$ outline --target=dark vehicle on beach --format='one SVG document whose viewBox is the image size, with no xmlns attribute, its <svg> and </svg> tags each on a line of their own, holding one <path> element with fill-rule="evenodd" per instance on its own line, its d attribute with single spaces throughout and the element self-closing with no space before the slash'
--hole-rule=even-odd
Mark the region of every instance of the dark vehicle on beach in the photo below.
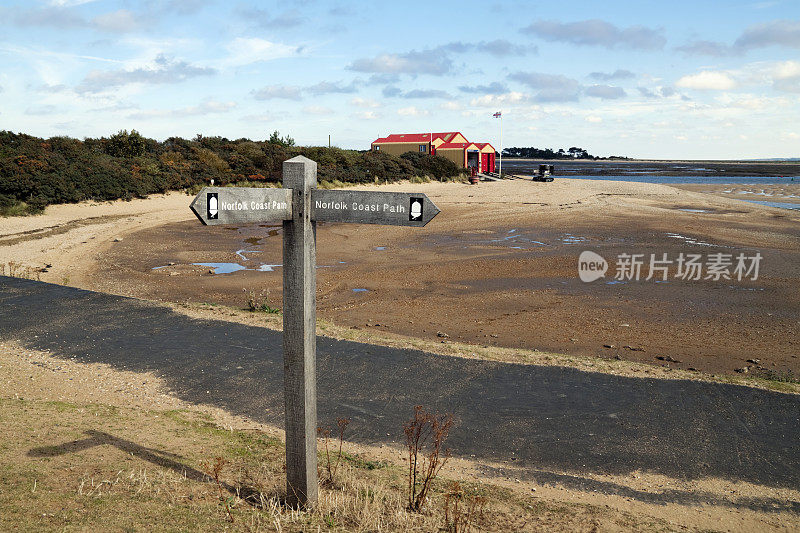
<svg viewBox="0 0 800 533">
<path fill-rule="evenodd" d="M 553 181 L 554 165 L 541 164 L 538 168 L 533 174 L 532 181 L 551 182 Z"/>
</svg>

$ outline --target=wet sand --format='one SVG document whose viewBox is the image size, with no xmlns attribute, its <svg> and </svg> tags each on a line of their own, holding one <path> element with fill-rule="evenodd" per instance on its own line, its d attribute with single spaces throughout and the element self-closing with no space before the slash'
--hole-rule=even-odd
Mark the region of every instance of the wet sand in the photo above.
<svg viewBox="0 0 800 533">
<path fill-rule="evenodd" d="M 783 207 L 800 208 L 800 179 L 782 184 L 766 184 L 762 185 L 742 184 L 677 184 L 673 186 L 684 190 L 711 194 L 727 198 L 752 202 L 787 204 Z"/>
<path fill-rule="evenodd" d="M 424 229 L 336 224 L 318 226 L 318 315 L 339 325 L 388 332 L 439 341 L 453 341 L 623 359 L 685 369 L 729 373 L 737 370 L 774 377 L 789 372 L 800 375 L 800 290 L 800 212 L 772 208 L 664 185 L 561 179 L 549 184 L 518 181 L 469 185 L 459 184 L 386 185 L 376 189 L 426 192 L 443 211 Z M 121 220 L 66 252 L 50 261 L 70 261 L 70 284 L 111 293 L 172 302 L 205 302 L 244 307 L 250 294 L 264 297 L 274 308 L 281 305 L 282 267 L 261 267 L 281 264 L 280 227 L 203 227 L 185 211 L 143 215 L 147 222 Z M 675 280 L 671 270 L 665 283 L 642 279 L 615 283 L 613 262 L 621 253 L 666 254 L 673 259 L 681 253 L 763 255 L 758 280 Z M 613 264 L 604 279 L 583 284 L 577 276 L 578 255 L 584 250 L 594 250 Z M 214 268 L 192 263 L 235 263 L 250 270 L 214 275 Z M 55 266 L 41 278 L 61 275 Z M 189 204 L 186 196 L 164 203 Z M 0 254 L 9 252 L 0 235 Z M 29 260 L 42 260 L 46 255 L 32 253 Z M 115 242 L 110 231 L 125 235 Z"/>
</svg>

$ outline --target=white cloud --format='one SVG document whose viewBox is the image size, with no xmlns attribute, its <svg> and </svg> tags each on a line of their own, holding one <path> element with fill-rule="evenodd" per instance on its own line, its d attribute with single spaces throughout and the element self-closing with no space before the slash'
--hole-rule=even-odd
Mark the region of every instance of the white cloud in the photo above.
<svg viewBox="0 0 800 533">
<path fill-rule="evenodd" d="M 735 42 L 735 46 L 749 49 L 773 46 L 781 46 L 795 48 L 800 48 L 800 20 L 776 20 L 768 22 L 757 24 L 748 28 Z"/>
<path fill-rule="evenodd" d="M 675 85 L 679 87 L 684 88 L 703 90 L 729 90 L 735 88 L 737 84 L 735 80 L 727 73 L 718 71 L 703 71 L 696 74 L 684 76 L 677 81 Z"/>
<path fill-rule="evenodd" d="M 354 112 L 354 116 L 361 119 L 368 120 L 374 120 L 379 118 L 378 114 L 372 111 L 360 111 L 355 113 Z"/>
<path fill-rule="evenodd" d="M 233 109 L 237 106 L 235 102 L 223 102 L 207 99 L 202 102 L 198 105 L 175 109 L 142 111 L 130 114 L 128 118 L 135 119 L 162 118 L 182 117 L 207 115 L 214 113 L 223 113 Z"/>
<path fill-rule="evenodd" d="M 92 22 L 100 30 L 118 33 L 125 33 L 135 31 L 142 27 L 142 21 L 132 11 L 125 9 L 119 9 L 119 10 L 101 15 L 94 18 Z"/>
<path fill-rule="evenodd" d="M 252 92 L 253 96 L 258 100 L 281 99 L 300 100 L 302 96 L 302 89 L 296 86 L 276 85 L 269 85 Z"/>
<path fill-rule="evenodd" d="M 251 114 L 243 116 L 240 120 L 247 123 L 256 122 L 273 122 L 287 118 L 289 116 L 288 113 L 282 112 L 270 112 L 266 113 L 256 114 Z"/>
<path fill-rule="evenodd" d="M 522 103 L 528 101 L 528 96 L 524 93 L 512 91 L 505 94 L 497 95 L 487 95 L 470 100 L 470 105 L 474 106 L 493 107 L 501 105 L 505 105 Z"/>
<path fill-rule="evenodd" d="M 585 91 L 586 95 L 607 100 L 624 98 L 627 95 L 623 88 L 617 86 L 601 85 L 593 85 L 586 88 Z"/>
<path fill-rule="evenodd" d="M 603 118 L 596 116 L 588 116 L 584 119 L 588 122 L 593 123 L 599 123 L 603 122 Z"/>
<path fill-rule="evenodd" d="M 322 106 L 317 106 L 313 105 L 311 106 L 307 106 L 303 108 L 303 112 L 309 114 L 322 116 L 326 115 L 330 115 L 335 112 L 330 108 Z"/>
<path fill-rule="evenodd" d="M 357 92 L 356 82 L 354 81 L 347 85 L 344 85 L 343 82 L 334 82 L 322 81 L 318 83 L 306 88 L 307 91 L 313 95 L 336 94 L 344 94 Z"/>
<path fill-rule="evenodd" d="M 794 105 L 792 99 L 785 97 L 775 97 L 759 96 L 752 94 L 738 94 L 724 93 L 714 99 L 726 108 L 735 108 L 753 111 L 775 110 L 790 107 Z"/>
<path fill-rule="evenodd" d="M 237 38 L 226 45 L 226 49 L 229 53 L 228 57 L 221 61 L 220 67 L 233 67 L 246 65 L 258 62 L 267 61 L 293 56 L 300 52 L 298 47 L 273 42 L 259 38 Z"/>
<path fill-rule="evenodd" d="M 560 102 L 577 101 L 581 87 L 577 80 L 565 76 L 560 74 L 553 74 L 537 72 L 516 72 L 509 75 L 508 78 L 526 85 L 531 88 L 538 91 L 534 98 L 541 102 Z"/>
<path fill-rule="evenodd" d="M 789 78 L 800 77 L 800 62 L 791 60 L 788 60 L 777 64 L 774 68 L 774 77 L 778 79 L 785 79 Z"/>
<path fill-rule="evenodd" d="M 603 20 L 594 19 L 565 23 L 556 21 L 538 20 L 520 31 L 534 37 L 553 42 L 565 42 L 577 45 L 600 46 L 608 48 L 651 49 L 662 49 L 666 41 L 663 29 L 655 29 L 638 25 L 622 28 Z"/>
<path fill-rule="evenodd" d="M 397 113 L 402 116 L 426 116 L 430 113 L 426 110 L 421 110 L 412 105 L 408 107 L 398 109 Z"/>
<path fill-rule="evenodd" d="M 212 75 L 216 73 L 214 69 L 192 65 L 185 61 L 173 59 L 160 54 L 150 65 L 143 66 L 129 70 L 104 71 L 92 70 L 76 88 L 77 93 L 94 93 L 106 91 L 110 89 L 132 84 L 170 84 L 179 83 L 194 77 Z"/>
<path fill-rule="evenodd" d="M 350 104 L 357 107 L 366 108 L 377 108 L 381 105 L 375 100 L 358 97 L 350 99 Z"/>
<path fill-rule="evenodd" d="M 444 109 L 452 111 L 456 111 L 462 109 L 463 106 L 459 103 L 455 101 L 448 101 L 443 103 L 440 107 Z"/>
<path fill-rule="evenodd" d="M 96 2 L 98 0 L 52 0 L 48 5 L 55 7 L 72 7 L 85 4 Z"/>
<path fill-rule="evenodd" d="M 365 58 L 357 59 L 346 68 L 350 70 L 368 73 L 391 74 L 406 74 L 415 75 L 419 74 L 444 75 L 452 70 L 452 61 L 444 55 L 434 53 L 430 51 L 419 51 L 413 50 L 402 54 L 382 54 L 373 58 Z"/>
</svg>

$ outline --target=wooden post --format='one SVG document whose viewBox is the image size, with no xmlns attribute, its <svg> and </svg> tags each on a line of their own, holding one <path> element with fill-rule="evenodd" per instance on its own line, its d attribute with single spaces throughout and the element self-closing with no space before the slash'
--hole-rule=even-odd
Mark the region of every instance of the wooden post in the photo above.
<svg viewBox="0 0 800 533">
<path fill-rule="evenodd" d="M 310 507 L 317 503 L 318 495 L 317 464 L 316 359 L 316 222 L 311 219 L 311 190 L 317 186 L 317 163 L 307 158 L 298 156 L 283 162 L 283 187 L 292 190 L 292 219 L 283 221 L 283 273 L 284 277 L 283 308 L 284 376 L 287 489 L 287 503 L 293 507 Z"/>
</svg>

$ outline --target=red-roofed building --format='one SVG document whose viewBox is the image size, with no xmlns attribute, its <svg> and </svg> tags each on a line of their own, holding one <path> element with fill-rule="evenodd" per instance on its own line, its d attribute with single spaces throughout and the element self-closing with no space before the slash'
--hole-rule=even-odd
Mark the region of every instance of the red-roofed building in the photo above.
<svg viewBox="0 0 800 533">
<path fill-rule="evenodd" d="M 443 156 L 457 164 L 460 168 L 474 167 L 480 172 L 495 171 L 495 151 L 492 145 L 488 143 L 471 143 L 459 132 L 444 132 L 432 133 L 393 134 L 377 139 L 371 143 L 371 150 L 384 152 L 394 155 L 400 155 L 407 152 L 414 152 L 425 153 Z"/>
</svg>

